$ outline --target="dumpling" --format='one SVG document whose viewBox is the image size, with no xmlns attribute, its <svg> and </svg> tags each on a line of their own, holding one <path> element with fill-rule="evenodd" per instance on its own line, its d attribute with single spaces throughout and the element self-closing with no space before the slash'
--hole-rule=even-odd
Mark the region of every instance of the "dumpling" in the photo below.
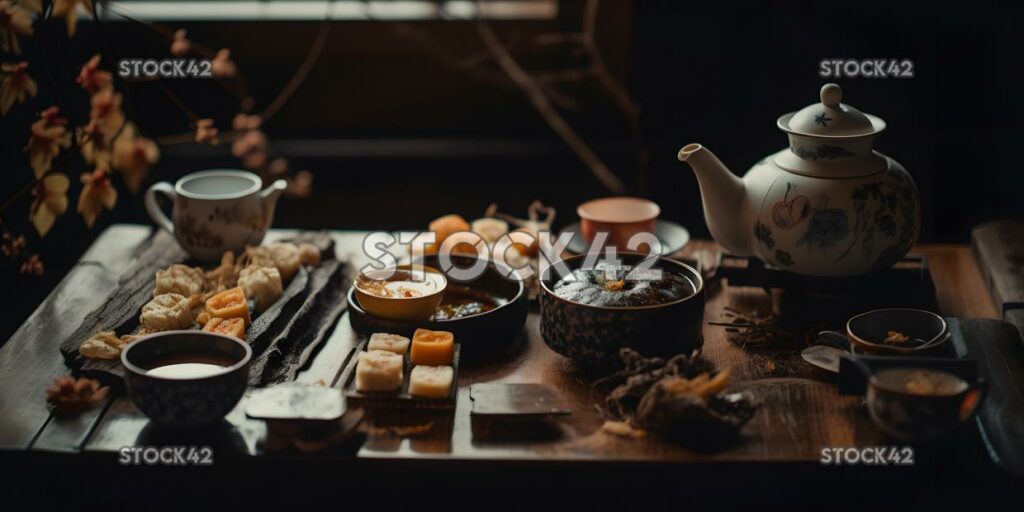
<svg viewBox="0 0 1024 512">
<path fill-rule="evenodd" d="M 113 331 L 103 331 L 95 334 L 86 340 L 80 345 L 79 352 L 83 357 L 97 359 L 117 359 L 124 347 L 134 339 L 127 337 L 117 337 Z"/>
<path fill-rule="evenodd" d="M 257 314 L 261 313 L 278 300 L 283 294 L 283 286 L 280 272 L 274 267 L 250 266 L 242 270 L 238 279 L 238 284 L 244 292 L 245 296 L 254 300 Z"/>
<path fill-rule="evenodd" d="M 192 301 L 187 297 L 173 293 L 165 293 L 155 297 L 142 308 L 140 319 L 141 326 L 147 332 L 155 332 L 190 328 L 194 323 L 192 311 Z"/>
<path fill-rule="evenodd" d="M 283 283 L 288 282 L 297 273 L 300 266 L 299 251 L 296 245 L 289 243 L 274 243 L 265 246 L 253 247 L 248 247 L 246 251 L 246 262 L 248 266 L 272 266 L 278 269 Z"/>
<path fill-rule="evenodd" d="M 300 266 L 299 250 L 294 244 L 288 243 L 272 243 L 268 247 L 275 266 L 281 274 L 282 281 L 290 281 L 293 276 L 297 273 Z"/>
<path fill-rule="evenodd" d="M 205 278 L 204 274 L 201 269 L 191 267 L 181 264 L 175 264 L 164 270 L 156 271 L 156 286 L 154 292 L 154 297 L 163 294 L 171 293 L 181 295 L 186 297 L 202 293 L 204 288 Z"/>
<path fill-rule="evenodd" d="M 312 244 L 306 243 L 302 243 L 298 245 L 298 251 L 300 263 L 307 266 L 319 266 L 321 261 L 321 254 L 319 248 Z"/>
</svg>

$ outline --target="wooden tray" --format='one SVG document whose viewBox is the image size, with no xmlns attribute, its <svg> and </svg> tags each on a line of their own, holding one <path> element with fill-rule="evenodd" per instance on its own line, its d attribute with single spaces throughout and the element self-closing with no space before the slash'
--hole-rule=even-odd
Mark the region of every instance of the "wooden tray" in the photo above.
<svg viewBox="0 0 1024 512">
<path fill-rule="evenodd" d="M 335 258 L 333 240 L 326 234 L 313 233 L 300 235 L 288 241 L 312 243 L 321 249 L 322 261 L 319 267 L 310 268 L 302 267 L 285 288 L 283 296 L 254 320 L 247 330 L 246 339 L 253 351 L 249 380 L 250 385 L 268 385 L 292 380 L 326 336 L 347 307 L 345 292 L 348 287 L 345 263 Z M 155 272 L 175 263 L 187 262 L 186 255 L 169 234 L 159 231 L 142 245 L 116 288 L 103 305 L 85 316 L 78 328 L 61 344 L 60 350 L 69 368 L 115 385 L 124 372 L 119 359 L 108 360 L 82 358 L 78 352 L 79 344 L 97 331 L 111 330 L 120 335 L 132 332 L 137 327 L 140 309 L 152 298 Z"/>
<path fill-rule="evenodd" d="M 361 406 L 368 409 L 449 410 L 455 408 L 458 391 L 458 385 L 460 350 L 460 343 L 454 343 L 454 354 L 452 364 L 454 374 L 450 393 L 447 398 L 437 399 L 418 397 L 409 394 L 408 390 L 411 370 L 415 365 L 411 363 L 408 353 L 403 357 L 404 363 L 402 388 L 397 392 L 361 392 L 355 389 L 355 370 L 359 359 L 358 355 L 365 350 L 368 343 L 368 337 L 361 340 L 349 359 L 346 367 L 343 371 L 341 380 L 346 398 L 351 406 Z"/>
</svg>

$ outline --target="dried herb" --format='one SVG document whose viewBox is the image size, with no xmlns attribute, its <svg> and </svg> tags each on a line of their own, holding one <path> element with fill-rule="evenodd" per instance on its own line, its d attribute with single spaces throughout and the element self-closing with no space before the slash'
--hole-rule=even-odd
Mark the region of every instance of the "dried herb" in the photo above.
<svg viewBox="0 0 1024 512">
<path fill-rule="evenodd" d="M 696 450 L 717 450 L 727 446 L 736 439 L 741 428 L 756 412 L 757 404 L 747 393 L 723 393 L 729 382 L 729 370 L 715 371 L 711 363 L 699 357 L 699 352 L 677 355 L 666 361 L 661 358 L 646 358 L 631 349 L 622 349 L 619 354 L 625 365 L 625 369 L 594 382 L 594 393 L 608 392 L 603 400 L 595 400 L 598 410 L 607 420 L 601 430 L 622 437 L 640 437 L 639 429 L 648 430 L 664 438 Z"/>
<path fill-rule="evenodd" d="M 760 315 L 756 312 L 750 313 L 745 313 L 730 307 L 725 307 L 725 315 L 729 320 L 725 322 L 708 322 L 709 325 L 723 327 L 728 334 L 727 339 L 742 346 L 752 346 L 793 342 L 794 338 L 791 333 L 778 329 L 777 324 L 778 317 L 772 314 L 766 315 Z"/>
</svg>

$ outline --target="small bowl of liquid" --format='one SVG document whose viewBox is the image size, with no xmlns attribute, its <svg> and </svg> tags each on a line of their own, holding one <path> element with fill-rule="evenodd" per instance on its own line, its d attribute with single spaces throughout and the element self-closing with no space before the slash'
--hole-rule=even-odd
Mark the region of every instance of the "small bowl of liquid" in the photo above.
<svg viewBox="0 0 1024 512">
<path fill-rule="evenodd" d="M 246 390 L 249 365 L 252 353 L 247 343 L 232 337 L 195 330 L 183 331 L 167 331 L 146 336 L 130 344 L 120 355 L 126 373 L 126 383 L 129 395 L 136 407 L 155 422 L 169 426 L 192 427 L 213 424 L 220 420 L 236 406 Z"/>
<path fill-rule="evenodd" d="M 434 315 L 444 296 L 448 281 L 443 274 L 431 267 L 420 265 L 400 265 L 379 270 L 371 269 L 360 273 L 355 280 L 354 287 L 356 296 L 363 308 L 371 314 L 382 319 L 408 321 L 426 321 Z"/>
</svg>

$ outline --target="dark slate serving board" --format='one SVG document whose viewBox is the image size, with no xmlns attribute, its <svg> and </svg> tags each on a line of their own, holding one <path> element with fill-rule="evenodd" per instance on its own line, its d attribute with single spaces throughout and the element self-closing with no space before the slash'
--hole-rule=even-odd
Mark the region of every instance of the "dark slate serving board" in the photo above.
<svg viewBox="0 0 1024 512">
<path fill-rule="evenodd" d="M 314 268 L 302 268 L 290 281 L 281 299 L 256 318 L 247 330 L 247 337 L 254 354 L 250 372 L 250 384 L 255 386 L 266 385 L 292 380 L 306 362 L 347 307 L 345 292 L 348 286 L 344 263 L 334 258 L 333 242 L 327 233 L 303 234 L 291 240 L 312 243 L 321 249 L 322 264 Z M 178 262 L 188 263 L 186 256 L 171 235 L 161 231 L 155 234 L 140 247 L 115 291 L 101 307 L 86 316 L 79 327 L 61 345 L 60 350 L 69 369 L 115 384 L 123 375 L 123 368 L 118 360 L 87 359 L 79 355 L 78 346 L 96 331 L 113 330 L 120 336 L 137 329 L 139 313 L 143 305 L 151 299 L 156 271 Z"/>
</svg>

